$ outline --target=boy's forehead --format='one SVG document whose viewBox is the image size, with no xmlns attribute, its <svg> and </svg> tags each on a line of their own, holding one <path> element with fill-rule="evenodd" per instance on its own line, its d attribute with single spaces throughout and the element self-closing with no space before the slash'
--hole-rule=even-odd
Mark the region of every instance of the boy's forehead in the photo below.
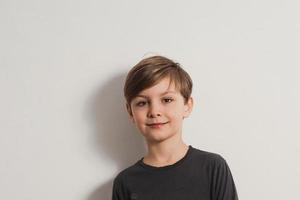
<svg viewBox="0 0 300 200">
<path fill-rule="evenodd" d="M 160 81 L 155 85 L 154 85 L 149 88 L 142 90 L 137 96 L 157 95 L 162 95 L 170 93 L 176 94 L 180 92 L 175 88 L 175 87 L 174 83 L 172 83 L 167 79 L 165 79 Z"/>
<path fill-rule="evenodd" d="M 167 90 L 163 92 L 158 93 L 160 92 L 153 93 L 155 92 L 142 92 L 137 95 L 137 97 L 147 97 L 153 95 L 157 95 L 161 96 L 167 94 L 178 94 L 178 91 L 172 90 Z"/>
</svg>

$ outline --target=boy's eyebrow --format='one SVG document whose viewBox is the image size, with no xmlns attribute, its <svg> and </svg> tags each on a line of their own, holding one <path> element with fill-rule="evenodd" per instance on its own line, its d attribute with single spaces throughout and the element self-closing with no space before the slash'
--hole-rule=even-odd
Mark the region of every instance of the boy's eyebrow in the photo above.
<svg viewBox="0 0 300 200">
<path fill-rule="evenodd" d="M 168 90 L 170 91 L 166 91 L 160 94 L 160 96 L 162 96 L 169 93 L 176 93 L 176 91 L 174 91 Z M 135 97 L 140 97 L 149 98 L 147 97 L 149 96 L 140 94 Z"/>
</svg>

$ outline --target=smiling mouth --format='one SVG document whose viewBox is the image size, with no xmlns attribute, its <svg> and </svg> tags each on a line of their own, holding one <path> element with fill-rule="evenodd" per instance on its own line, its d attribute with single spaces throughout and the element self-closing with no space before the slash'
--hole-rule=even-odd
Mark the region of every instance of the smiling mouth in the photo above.
<svg viewBox="0 0 300 200">
<path fill-rule="evenodd" d="M 146 124 L 148 126 L 161 126 L 168 123 L 169 122 L 164 122 L 166 123 L 158 123 Z"/>
</svg>

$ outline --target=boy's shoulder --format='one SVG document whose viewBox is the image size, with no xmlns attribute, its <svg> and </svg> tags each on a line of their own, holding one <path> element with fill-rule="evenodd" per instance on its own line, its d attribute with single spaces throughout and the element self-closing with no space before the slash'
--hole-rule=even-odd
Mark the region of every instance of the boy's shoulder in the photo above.
<svg viewBox="0 0 300 200">
<path fill-rule="evenodd" d="M 126 178 L 131 176 L 131 175 L 135 174 L 135 173 L 138 169 L 138 162 L 140 161 L 137 161 L 137 162 L 129 166 L 118 172 L 113 181 L 113 182 L 115 182 L 113 183 L 118 185 L 123 183 Z"/>
<path fill-rule="evenodd" d="M 204 161 L 208 163 L 223 162 L 225 161 L 225 159 L 221 154 L 214 152 L 204 150 L 193 147 L 194 151 L 194 157 L 197 159 L 201 159 L 199 160 Z"/>
</svg>

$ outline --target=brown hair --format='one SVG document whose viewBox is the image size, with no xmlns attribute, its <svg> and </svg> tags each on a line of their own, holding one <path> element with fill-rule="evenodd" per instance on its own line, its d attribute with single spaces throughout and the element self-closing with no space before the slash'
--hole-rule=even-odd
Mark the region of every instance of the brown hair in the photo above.
<svg viewBox="0 0 300 200">
<path fill-rule="evenodd" d="M 143 59 L 139 62 L 128 72 L 124 86 L 123 90 L 124 92 L 124 96 L 129 107 L 132 100 L 143 90 L 151 87 L 157 83 L 161 80 L 166 77 L 170 77 L 170 84 L 174 82 L 175 84 L 175 88 L 180 92 L 184 99 L 186 104 L 191 95 L 193 83 L 191 78 L 185 70 L 181 68 L 180 64 L 175 62 L 168 58 L 161 56 L 154 56 Z"/>
</svg>

